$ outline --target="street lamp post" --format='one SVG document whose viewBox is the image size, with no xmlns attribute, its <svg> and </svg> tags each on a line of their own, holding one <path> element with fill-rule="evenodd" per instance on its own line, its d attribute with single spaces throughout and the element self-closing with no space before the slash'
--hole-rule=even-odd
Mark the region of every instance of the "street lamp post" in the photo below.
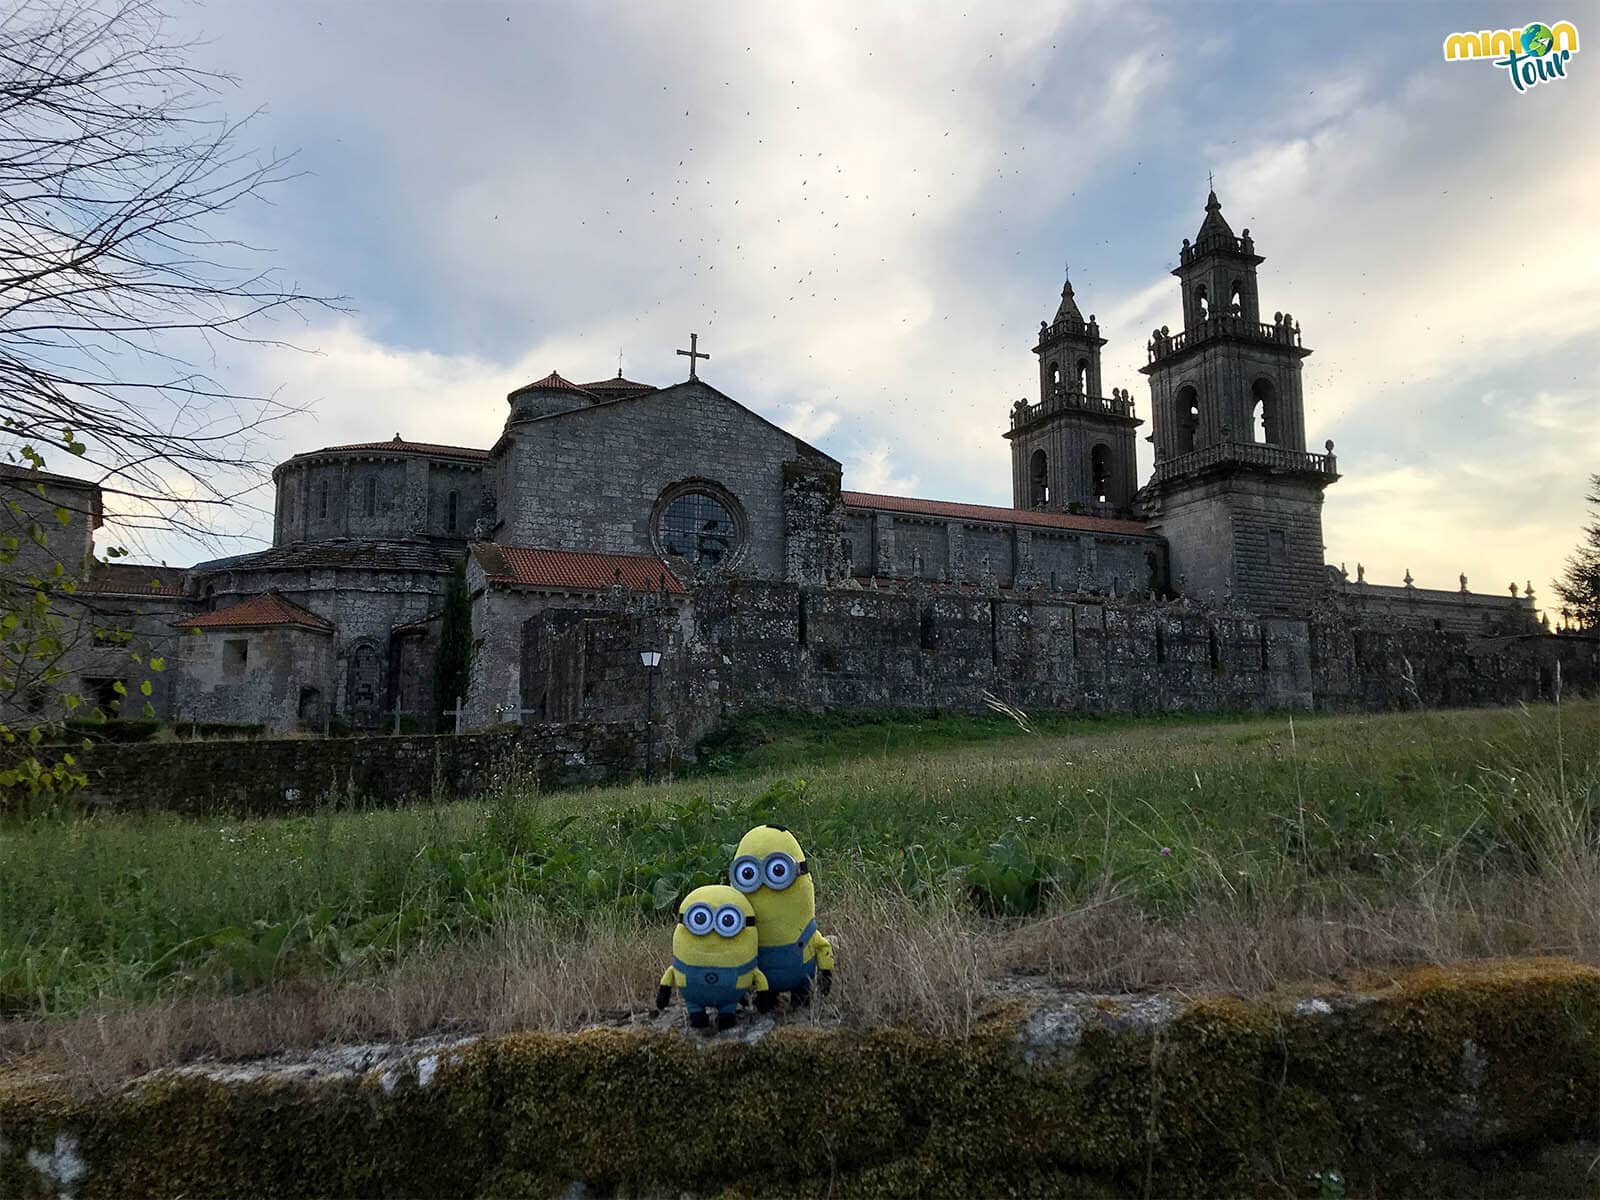
<svg viewBox="0 0 1600 1200">
<path fill-rule="evenodd" d="M 662 656 L 658 650 L 647 649 L 640 652 L 640 660 L 646 671 L 647 679 L 646 714 L 646 767 L 645 778 L 647 783 L 653 781 L 653 681 Z"/>
</svg>

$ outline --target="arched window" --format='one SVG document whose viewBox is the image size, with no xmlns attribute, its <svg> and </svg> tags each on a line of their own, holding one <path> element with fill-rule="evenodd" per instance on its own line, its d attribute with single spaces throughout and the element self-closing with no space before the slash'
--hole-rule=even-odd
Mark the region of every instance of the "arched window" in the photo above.
<svg viewBox="0 0 1600 1200">
<path fill-rule="evenodd" d="M 1244 309 L 1244 295 L 1241 281 L 1236 280 L 1231 283 L 1230 294 L 1230 312 L 1236 315 L 1242 314 Z"/>
<path fill-rule="evenodd" d="M 451 491 L 447 497 L 446 527 L 448 532 L 455 532 L 457 528 L 459 496 L 457 491 Z"/>
<path fill-rule="evenodd" d="M 1176 454 L 1184 454 L 1193 451 L 1197 444 L 1200 416 L 1198 394 L 1194 386 L 1186 386 L 1179 391 L 1175 401 L 1177 437 Z"/>
<path fill-rule="evenodd" d="M 1195 293 L 1195 304 L 1198 317 L 1201 321 L 1206 320 L 1209 314 L 1209 300 L 1207 287 L 1202 284 L 1197 287 Z"/>
<path fill-rule="evenodd" d="M 1058 387 L 1061 383 L 1061 371 L 1058 363 L 1051 362 L 1048 369 L 1050 381 L 1053 386 Z"/>
<path fill-rule="evenodd" d="M 360 641 L 349 652 L 346 697 L 348 714 L 353 724 L 363 728 L 373 727 L 382 720 L 382 659 L 376 646 L 369 641 Z"/>
<path fill-rule="evenodd" d="M 1076 365 L 1076 381 L 1078 393 L 1088 395 L 1088 359 L 1080 358 Z"/>
<path fill-rule="evenodd" d="M 1109 447 L 1102 443 L 1092 447 L 1090 458 L 1090 476 L 1092 484 L 1092 495 L 1097 503 L 1106 504 L 1110 502 L 1110 494 L 1112 483 L 1111 455 Z"/>
<path fill-rule="evenodd" d="M 1049 502 L 1047 457 L 1043 449 L 1036 449 L 1030 457 L 1030 507 L 1042 508 Z"/>
<path fill-rule="evenodd" d="M 376 512 L 377 490 L 377 481 L 375 477 L 369 475 L 365 481 L 364 487 L 365 495 L 364 502 L 365 516 L 372 517 Z"/>
<path fill-rule="evenodd" d="M 1279 444 L 1279 408 L 1276 390 L 1271 381 L 1265 378 L 1256 379 L 1251 389 L 1252 401 L 1251 426 L 1253 441 L 1266 444 Z"/>
</svg>

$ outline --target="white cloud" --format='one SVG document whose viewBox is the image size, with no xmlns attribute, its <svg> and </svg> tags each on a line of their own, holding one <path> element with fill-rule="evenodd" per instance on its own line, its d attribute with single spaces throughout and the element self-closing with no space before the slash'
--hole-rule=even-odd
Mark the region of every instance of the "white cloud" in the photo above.
<svg viewBox="0 0 1600 1200">
<path fill-rule="evenodd" d="M 708 380 L 846 462 L 846 487 L 1006 502 L 1010 451 L 1000 435 L 1010 403 L 1034 387 L 1033 331 L 1052 310 L 1061 257 L 1099 265 L 1073 270 L 1082 303 L 1102 316 L 1106 386 L 1130 386 L 1143 411 L 1148 393 L 1136 374 L 1151 326 L 1178 323 L 1176 244 L 1199 225 L 1204 170 L 1215 168 L 1227 214 L 1264 252 L 1263 305 L 1295 312 L 1315 353 L 1305 366 L 1310 443 L 1336 437 L 1348 476 L 1328 494 L 1328 545 L 1397 577 L 1405 567 L 1548 575 L 1580 513 L 1584 456 L 1600 458 L 1586 390 L 1546 358 L 1600 328 L 1599 235 L 1587 218 L 1600 166 L 1566 137 L 1585 126 L 1593 86 L 1577 76 L 1522 99 L 1422 59 L 1322 46 L 1262 75 L 1246 29 L 1196 30 L 1191 10 L 1000 3 L 935 14 L 922 5 L 615 7 L 395 5 L 379 23 L 361 6 L 294 5 L 205 9 L 219 61 L 246 81 L 242 102 L 270 101 L 264 134 L 305 150 L 311 176 L 265 217 L 291 263 L 298 244 L 362 312 L 297 340 L 323 349 L 317 360 L 270 355 L 251 361 L 252 377 L 317 403 L 315 420 L 284 429 L 284 450 L 392 435 L 489 445 L 499 428 L 505 391 L 554 368 L 579 379 L 609 375 L 621 347 L 630 377 L 663 384 L 682 376 L 673 350 L 700 331 Z M 1460 394 L 1525 363 L 1527 384 L 1506 390 L 1516 422 Z M 1513 544 L 1482 535 L 1481 523 L 1518 531 Z M 1479 501 L 1509 475 L 1498 513 Z"/>
</svg>

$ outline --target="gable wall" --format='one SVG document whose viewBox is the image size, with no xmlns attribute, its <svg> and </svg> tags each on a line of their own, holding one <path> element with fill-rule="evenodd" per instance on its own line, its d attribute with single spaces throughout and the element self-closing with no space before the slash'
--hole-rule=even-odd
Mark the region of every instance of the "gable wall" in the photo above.
<svg viewBox="0 0 1600 1200">
<path fill-rule="evenodd" d="M 512 428 L 501 454 L 498 541 L 503 544 L 577 548 L 605 552 L 654 553 L 651 516 L 661 492 L 670 485 L 696 476 L 718 482 L 739 500 L 748 526 L 745 548 L 736 568 L 743 574 L 769 579 L 782 578 L 785 571 L 784 462 L 810 455 L 798 442 L 705 386 L 685 385 L 634 400 L 598 406 Z"/>
</svg>

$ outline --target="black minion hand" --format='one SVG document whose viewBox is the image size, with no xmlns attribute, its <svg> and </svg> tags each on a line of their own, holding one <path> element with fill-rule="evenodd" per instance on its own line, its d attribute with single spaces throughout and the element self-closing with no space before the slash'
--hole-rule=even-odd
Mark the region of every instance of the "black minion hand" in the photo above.
<svg viewBox="0 0 1600 1200">
<path fill-rule="evenodd" d="M 832 986 L 833 976 L 833 971 L 830 969 L 820 969 L 818 973 L 818 987 L 822 995 L 826 996 L 830 994 Z"/>
<path fill-rule="evenodd" d="M 655 999 L 655 1006 L 658 1011 L 664 1010 L 670 1004 L 671 998 L 671 987 L 664 985 L 658 987 Z"/>
</svg>

